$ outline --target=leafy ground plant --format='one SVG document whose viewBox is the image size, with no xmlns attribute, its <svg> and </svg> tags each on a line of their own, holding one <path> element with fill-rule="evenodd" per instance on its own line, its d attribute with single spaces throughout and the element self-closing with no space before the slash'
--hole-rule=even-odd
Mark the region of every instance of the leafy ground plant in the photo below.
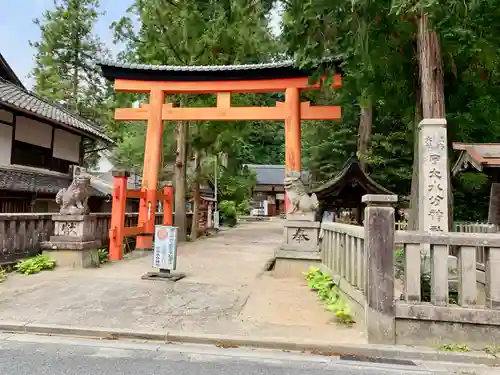
<svg viewBox="0 0 500 375">
<path fill-rule="evenodd" d="M 55 260 L 50 259 L 46 254 L 41 254 L 34 257 L 20 261 L 14 266 L 15 270 L 20 273 L 27 275 L 38 273 L 43 270 L 51 270 L 55 268 L 56 264 Z"/>
<path fill-rule="evenodd" d="M 108 249 L 104 248 L 100 249 L 98 249 L 99 264 L 104 264 L 109 262 L 109 254 Z"/>
<path fill-rule="evenodd" d="M 338 320 L 342 323 L 350 325 L 354 322 L 349 306 L 343 299 L 341 294 L 330 275 L 323 273 L 318 267 L 312 267 L 304 274 L 310 289 L 317 292 L 318 296 L 325 304 L 325 309 L 335 314 Z"/>
<path fill-rule="evenodd" d="M 6 271 L 2 268 L 0 266 L 0 282 L 3 282 L 6 278 Z"/>
<path fill-rule="evenodd" d="M 439 345 L 438 349 L 442 351 L 451 352 L 467 352 L 470 350 L 468 346 L 465 344 L 447 343 L 449 344 L 443 344 Z"/>
</svg>

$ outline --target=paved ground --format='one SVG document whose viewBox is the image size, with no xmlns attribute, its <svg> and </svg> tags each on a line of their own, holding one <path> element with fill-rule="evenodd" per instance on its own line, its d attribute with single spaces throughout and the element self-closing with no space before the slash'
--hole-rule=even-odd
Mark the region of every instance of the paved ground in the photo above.
<svg viewBox="0 0 500 375">
<path fill-rule="evenodd" d="M 99 269 L 76 270 L 60 269 L 29 276 L 15 275 L 0 285 L 0 320 L 111 328 L 133 329 L 145 331 L 181 331 L 198 333 L 231 334 L 245 336 L 282 338 L 302 340 L 311 339 L 341 343 L 366 343 L 361 327 L 348 328 L 335 322 L 333 314 L 324 311 L 314 294 L 307 289 L 305 282 L 299 279 L 276 279 L 263 271 L 265 264 L 273 255 L 282 238 L 282 224 L 279 220 L 270 222 L 246 223 L 213 237 L 186 244 L 179 248 L 178 271 L 188 273 L 186 278 L 176 283 L 140 280 L 141 274 L 151 270 L 151 256 L 107 265 Z"/>
<path fill-rule="evenodd" d="M 449 363 L 436 363 L 414 362 L 403 365 L 399 364 L 357 362 L 337 357 L 328 357 L 286 352 L 242 349 L 220 349 L 212 346 L 190 345 L 162 345 L 146 343 L 115 341 L 84 340 L 71 338 L 41 337 L 26 335 L 18 335 L 4 336 L 0 335 L 0 374 L 19 375 L 80 375 L 93 374 L 112 375 L 117 374 L 124 375 L 161 374 L 206 375 L 233 374 L 244 375 L 258 374 L 265 375 L 360 375 L 384 375 L 471 374 L 478 375 L 494 374 L 497 370 L 481 366 L 454 365 Z"/>
</svg>

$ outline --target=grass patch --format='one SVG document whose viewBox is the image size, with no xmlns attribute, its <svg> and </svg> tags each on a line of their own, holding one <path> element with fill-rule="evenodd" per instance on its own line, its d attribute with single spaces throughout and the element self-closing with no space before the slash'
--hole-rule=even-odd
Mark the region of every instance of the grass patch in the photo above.
<svg viewBox="0 0 500 375">
<path fill-rule="evenodd" d="M 500 346 L 498 345 L 489 345 L 484 348 L 484 352 L 487 354 L 497 357 L 500 355 Z"/>
<path fill-rule="evenodd" d="M 439 350 L 447 352 L 469 352 L 470 350 L 467 344 L 443 344 L 438 347 Z"/>
</svg>

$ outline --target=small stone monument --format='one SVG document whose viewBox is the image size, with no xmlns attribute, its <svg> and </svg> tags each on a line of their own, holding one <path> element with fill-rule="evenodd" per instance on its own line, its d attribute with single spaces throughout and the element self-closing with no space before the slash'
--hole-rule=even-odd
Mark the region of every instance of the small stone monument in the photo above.
<svg viewBox="0 0 500 375">
<path fill-rule="evenodd" d="M 54 223 L 54 235 L 50 237 L 50 240 L 41 243 L 42 250 L 55 260 L 58 266 L 62 266 L 80 268 L 99 267 L 98 249 L 102 242 L 95 237 L 96 229 L 96 217 L 88 215 L 88 209 L 87 202 L 89 197 L 90 183 L 90 177 L 84 174 L 74 174 L 72 182 L 68 188 L 64 188 L 59 191 L 56 196 L 56 203 L 60 205 L 60 211 L 58 215 L 51 216 Z"/>
<path fill-rule="evenodd" d="M 309 195 L 301 179 L 299 172 L 291 171 L 286 174 L 284 182 L 284 186 L 286 191 L 286 196 L 289 201 L 287 219 L 284 225 L 284 242 L 280 247 L 276 254 L 276 260 L 291 259 L 301 261 L 305 261 L 308 265 L 311 261 L 316 262 L 320 260 L 319 247 L 319 238 L 320 222 L 315 221 L 316 211 L 319 205 L 318 199 L 315 194 Z M 302 268 L 307 268 L 307 264 L 299 267 Z"/>
</svg>

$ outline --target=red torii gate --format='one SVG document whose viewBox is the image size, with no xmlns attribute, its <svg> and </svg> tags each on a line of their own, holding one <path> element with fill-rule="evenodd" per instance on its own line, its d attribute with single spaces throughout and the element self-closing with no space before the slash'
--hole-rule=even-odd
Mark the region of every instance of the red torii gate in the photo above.
<svg viewBox="0 0 500 375">
<path fill-rule="evenodd" d="M 155 210 L 157 198 L 166 199 L 165 209 L 171 211 L 164 216 L 171 218 L 173 205 L 171 192 L 166 196 L 157 194 L 162 145 L 163 121 L 203 121 L 216 120 L 220 121 L 243 120 L 278 120 L 285 121 L 285 170 L 301 172 L 301 120 L 333 120 L 341 118 L 341 108 L 337 106 L 313 106 L 308 102 L 300 102 L 300 90 L 320 89 L 319 84 L 309 85 L 309 78 L 312 72 L 296 68 L 291 62 L 279 63 L 226 66 L 163 66 L 110 63 L 100 64 L 104 77 L 114 81 L 115 91 L 126 92 L 145 93 L 149 94 L 149 104 L 145 104 L 138 108 L 118 108 L 115 112 L 115 119 L 136 121 L 141 120 L 147 121 L 147 127 L 142 186 L 141 192 L 135 194 L 140 197 L 139 220 L 137 228 L 124 228 L 123 218 L 126 197 L 131 195 L 124 190 L 123 183 L 116 179 L 113 197 L 113 203 L 110 233 L 110 259 L 117 260 L 122 258 L 123 238 L 128 235 L 137 235 L 136 247 L 146 249 L 152 247 L 155 219 Z M 231 107 L 231 93 L 264 93 L 266 92 L 285 92 L 285 101 L 276 103 L 276 107 Z M 217 107 L 201 108 L 179 108 L 170 103 L 165 103 L 166 94 L 217 94 Z M 341 75 L 336 73 L 333 78 L 333 87 L 337 88 L 341 87 Z"/>
</svg>

